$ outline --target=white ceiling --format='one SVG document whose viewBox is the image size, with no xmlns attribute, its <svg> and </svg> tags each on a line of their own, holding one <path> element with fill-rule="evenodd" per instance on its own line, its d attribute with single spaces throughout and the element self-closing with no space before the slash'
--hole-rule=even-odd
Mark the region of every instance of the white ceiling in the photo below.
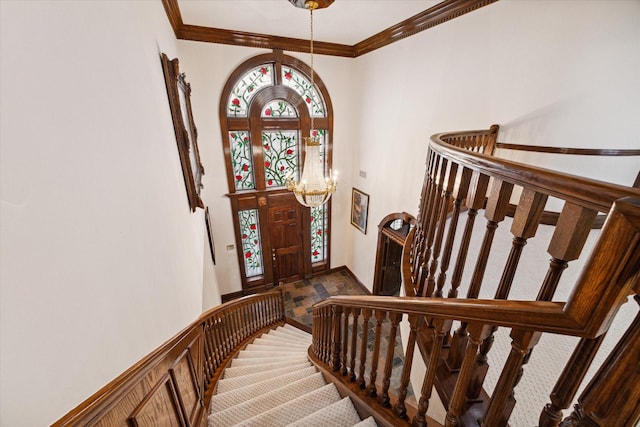
<svg viewBox="0 0 640 427">
<path fill-rule="evenodd" d="M 288 0 L 178 0 L 184 24 L 294 38 L 308 39 L 310 34 L 309 11 L 292 6 Z M 442 0 L 336 0 L 329 8 L 314 10 L 314 40 L 353 45 L 437 4 Z"/>
</svg>

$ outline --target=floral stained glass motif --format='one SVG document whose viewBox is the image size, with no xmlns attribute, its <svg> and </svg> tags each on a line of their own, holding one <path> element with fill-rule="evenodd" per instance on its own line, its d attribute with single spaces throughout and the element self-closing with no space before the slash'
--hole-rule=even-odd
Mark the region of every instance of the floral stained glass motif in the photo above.
<svg viewBox="0 0 640 427">
<path fill-rule="evenodd" d="M 273 68 L 271 64 L 264 64 L 249 71 L 241 78 L 238 81 L 232 90 L 227 105 L 227 115 L 230 117 L 247 117 L 248 111 L 248 107 L 253 97 L 261 87 L 274 86 L 274 77 Z"/>
<path fill-rule="evenodd" d="M 251 143 L 248 131 L 234 131 L 229 133 L 229 137 L 231 149 L 231 157 L 234 174 L 234 181 L 236 190 L 255 189 L 253 174 L 253 160 L 251 147 Z"/>
<path fill-rule="evenodd" d="M 262 118 L 275 117 L 286 117 L 286 118 L 298 116 L 296 110 L 288 102 L 280 100 L 274 100 L 267 105 L 264 109 L 262 113 Z"/>
<path fill-rule="evenodd" d="M 282 84 L 290 87 L 296 91 L 305 101 L 309 109 L 310 115 L 314 117 L 325 117 L 326 111 L 323 100 L 320 95 L 312 85 L 309 80 L 296 70 L 288 67 L 282 67 Z"/>
<path fill-rule="evenodd" d="M 291 174 L 293 179 L 297 179 L 298 159 L 298 131 L 264 131 L 262 135 L 264 162 L 265 179 L 267 188 L 280 187 L 285 186 L 287 174 Z"/>
<path fill-rule="evenodd" d="M 327 208 L 326 204 L 324 204 L 310 209 L 311 219 L 311 258 L 312 264 L 326 260 L 327 236 L 326 237 L 327 229 Z"/>
<path fill-rule="evenodd" d="M 244 256 L 245 272 L 247 277 L 257 276 L 263 274 L 262 253 L 261 242 L 259 230 L 258 217 L 258 213 L 257 209 L 252 209 L 248 210 L 243 210 L 238 212 L 240 224 L 240 228 L 242 239 L 242 248 Z"/>
</svg>

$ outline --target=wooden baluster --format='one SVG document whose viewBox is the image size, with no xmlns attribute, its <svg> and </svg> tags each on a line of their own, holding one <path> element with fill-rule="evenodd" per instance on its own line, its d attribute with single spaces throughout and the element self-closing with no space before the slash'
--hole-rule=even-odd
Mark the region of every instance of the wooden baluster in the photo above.
<svg viewBox="0 0 640 427">
<path fill-rule="evenodd" d="M 488 427 L 503 427 L 507 425 L 507 422 L 512 410 L 506 411 L 504 409 L 517 381 L 521 375 L 521 369 L 525 357 L 540 339 L 541 333 L 539 332 L 512 330 L 510 335 L 512 339 L 512 346 L 511 350 L 494 391 L 484 418 L 481 425 Z"/>
<path fill-rule="evenodd" d="M 600 337 L 593 339 L 581 339 L 573 352 L 571 357 L 565 366 L 552 391 L 550 397 L 551 402 L 546 405 L 540 416 L 539 427 L 557 427 L 562 420 L 562 410 L 567 409 L 573 400 L 578 390 L 602 343 L 606 334 L 602 334 Z"/>
<path fill-rule="evenodd" d="M 323 357 L 322 359 L 325 364 L 330 364 L 331 352 L 331 306 L 323 308 L 323 318 L 322 322 L 323 328 L 322 338 L 323 346 Z"/>
<path fill-rule="evenodd" d="M 418 404 L 418 409 L 414 417 L 413 422 L 413 426 L 423 427 L 427 427 L 426 414 L 428 409 L 438 365 L 440 358 L 440 352 L 446 335 L 450 329 L 451 320 L 443 320 L 435 319 L 431 321 L 433 334 L 432 344 L 426 371 L 422 386 L 420 398 Z"/>
<path fill-rule="evenodd" d="M 408 317 L 410 326 L 410 332 L 405 353 L 405 358 L 399 388 L 397 389 L 398 399 L 396 403 L 393 407 L 394 413 L 401 418 L 406 418 L 406 408 L 405 403 L 410 377 L 417 333 L 424 322 L 424 318 L 421 316 L 411 315 Z"/>
<path fill-rule="evenodd" d="M 485 216 L 487 220 L 487 227 L 475 268 L 468 293 L 466 298 L 477 298 L 479 294 L 484 276 L 494 236 L 499 223 L 503 221 L 506 215 L 509 204 L 510 197 L 513 189 L 513 184 L 507 182 L 494 179 L 490 192 L 485 212 Z"/>
<path fill-rule="evenodd" d="M 462 425 L 461 417 L 466 400 L 466 395 L 473 370 L 478 349 L 482 341 L 488 336 L 489 330 L 481 324 L 476 322 L 469 323 L 467 328 L 468 334 L 468 338 L 463 360 L 446 416 L 445 421 L 445 427 L 456 427 Z"/>
<path fill-rule="evenodd" d="M 377 377 L 378 361 L 380 349 L 381 333 L 382 323 L 386 317 L 386 312 L 379 310 L 375 310 L 375 316 L 376 322 L 375 331 L 374 346 L 372 355 L 370 373 L 369 380 L 369 384 L 367 389 L 368 393 L 371 397 L 377 397 L 377 392 L 376 381 Z"/>
<path fill-rule="evenodd" d="M 337 306 L 332 306 L 332 326 L 331 353 L 331 362 L 333 371 L 339 371 L 340 369 L 341 337 L 340 324 L 343 308 L 342 310 L 342 306 Z"/>
<path fill-rule="evenodd" d="M 353 320 L 351 342 L 350 367 L 350 381 L 355 383 L 356 379 L 356 373 L 355 369 L 356 359 L 356 352 L 358 332 L 358 320 L 361 310 L 360 308 L 353 308 Z"/>
<path fill-rule="evenodd" d="M 358 376 L 357 381 L 361 389 L 366 389 L 366 381 L 364 377 L 365 370 L 366 366 L 366 359 L 368 344 L 368 338 L 369 320 L 372 314 L 372 310 L 368 309 L 363 309 L 362 312 L 363 316 L 362 335 L 360 346 L 360 357 L 359 372 Z"/>
<path fill-rule="evenodd" d="M 427 296 L 433 296 L 442 297 L 442 293 L 441 289 L 434 292 L 436 285 L 435 277 L 437 272 L 444 234 L 445 229 L 455 183 L 457 177 L 458 165 L 455 163 L 451 163 L 447 172 L 446 183 L 443 187 L 442 201 L 440 205 L 438 224 L 436 232 L 432 258 L 429 270 L 429 276 L 427 280 Z"/>
<path fill-rule="evenodd" d="M 564 206 L 557 223 L 550 243 L 548 249 L 548 253 L 553 257 L 550 261 L 550 266 L 536 300 L 546 301 L 550 301 L 554 294 L 563 271 L 567 268 L 568 262 L 578 258 L 581 252 L 591 230 L 592 225 L 597 215 L 596 211 L 566 202 Z"/>
<path fill-rule="evenodd" d="M 351 307 L 344 307 L 343 312 L 343 324 L 342 328 L 343 332 L 342 337 L 342 369 L 341 374 L 345 377 L 348 373 L 348 354 L 349 322 L 349 318 L 351 311 Z"/>
<path fill-rule="evenodd" d="M 216 370 L 220 365 L 224 358 L 224 349 L 223 342 L 220 331 L 220 324 L 221 326 L 220 319 L 216 316 L 213 320 L 213 326 L 212 324 L 213 332 L 213 345 L 215 346 L 216 358 Z"/>
<path fill-rule="evenodd" d="M 427 281 L 429 274 L 429 262 L 431 258 L 436 230 L 438 227 L 440 210 L 443 199 L 443 190 L 446 171 L 449 159 L 443 158 L 441 162 L 434 188 L 430 209 L 428 213 L 428 224 L 426 234 L 426 242 L 418 282 L 420 293 L 417 295 L 428 296 L 433 292 L 433 287 L 429 289 Z"/>
<path fill-rule="evenodd" d="M 461 241 L 455 268 L 452 278 L 452 287 L 448 295 L 449 298 L 456 298 L 458 294 L 457 290 L 460 285 L 466 261 L 469 246 L 477 213 L 484 205 L 489 182 L 489 177 L 481 174 L 475 173 L 469 190 L 469 194 L 467 198 L 467 204 L 469 208 L 466 225 Z M 462 363 L 463 355 L 467 346 L 468 334 L 466 330 L 466 324 L 463 322 L 453 335 L 450 347 L 446 361 L 447 366 L 451 372 L 458 371 Z"/>
<path fill-rule="evenodd" d="M 393 363 L 395 356 L 395 343 L 397 334 L 398 326 L 402 318 L 402 313 L 390 313 L 389 318 L 390 318 L 391 326 L 384 369 L 383 384 L 382 390 L 380 396 L 380 401 L 384 407 L 391 407 L 388 391 L 390 386 L 390 379 L 393 368 Z"/>
<path fill-rule="evenodd" d="M 312 347 L 314 355 L 319 358 L 319 339 L 318 341 L 319 333 L 319 310 L 315 307 L 312 312 Z"/>
<path fill-rule="evenodd" d="M 439 297 L 443 296 L 443 290 L 446 280 L 446 273 L 448 269 L 450 261 L 461 208 L 462 203 L 467 194 L 472 176 L 472 170 L 467 168 L 463 168 L 457 188 L 454 188 L 454 196 L 453 209 L 444 249 L 442 261 L 439 274 L 437 280 L 437 287 L 434 296 Z"/>
<path fill-rule="evenodd" d="M 467 295 L 467 298 L 477 298 L 479 294 L 484 276 L 495 233 L 499 223 L 503 221 L 506 215 L 510 198 L 513 188 L 513 184 L 494 179 L 487 202 L 485 213 L 487 220 L 487 224 L 485 233 Z M 471 399 L 475 399 L 478 397 L 480 390 L 476 385 L 466 395 Z M 464 330 L 466 324 L 462 322 L 460 329 Z M 471 384 L 475 384 L 472 380 Z"/>
<path fill-rule="evenodd" d="M 425 227 L 424 222 L 427 216 L 426 212 L 433 186 L 433 170 L 437 156 L 434 151 L 429 150 L 426 169 L 425 173 L 420 201 L 418 218 L 416 222 L 416 228 L 414 242 L 411 249 L 411 271 L 412 281 L 415 285 L 418 281 L 419 268 L 422 262 L 421 258 L 423 254 L 422 249 L 424 242 L 424 235 Z"/>
<path fill-rule="evenodd" d="M 547 196 L 528 189 L 523 189 L 512 223 L 511 231 L 514 236 L 510 253 L 494 298 L 499 299 L 508 299 L 509 294 L 522 252 L 527 240 L 535 235 L 545 207 Z M 488 362 L 488 354 L 494 342 L 494 335 L 498 328 L 491 325 L 491 333 L 482 344 L 476 361 L 476 365 L 468 394 L 468 398 L 475 399 L 480 395 L 489 367 Z"/>
<path fill-rule="evenodd" d="M 598 426 L 635 426 L 640 420 L 640 312 L 631 324 L 580 396 L 571 415 L 561 423 L 561 427 Z M 640 297 L 635 295 L 635 301 L 640 304 Z M 636 282 L 640 285 L 639 277 L 636 272 Z"/>
</svg>

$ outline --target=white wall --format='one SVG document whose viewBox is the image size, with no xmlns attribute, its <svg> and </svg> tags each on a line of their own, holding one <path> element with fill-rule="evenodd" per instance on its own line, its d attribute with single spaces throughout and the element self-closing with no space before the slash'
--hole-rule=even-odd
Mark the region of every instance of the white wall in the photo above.
<svg viewBox="0 0 640 427">
<path fill-rule="evenodd" d="M 203 200 L 210 208 L 216 244 L 216 256 L 217 264 L 213 272 L 223 295 L 241 290 L 241 278 L 236 250 L 232 215 L 229 201 L 224 159 L 219 118 L 219 104 L 222 90 L 232 71 L 244 61 L 268 50 L 186 41 L 178 41 L 181 67 L 192 87 L 192 102 L 195 122 L 198 128 L 199 146 L 205 168 Z M 352 95 L 352 59 L 319 56 L 315 55 L 314 64 L 317 73 L 328 88 L 334 110 L 334 169 L 340 172 L 338 190 L 333 196 L 331 262 L 333 267 L 347 264 L 351 243 L 345 237 L 349 238 L 349 206 L 351 195 L 350 170 L 353 166 L 351 152 L 356 141 L 354 123 L 359 120 L 357 102 Z M 308 55 L 287 53 L 309 63 Z M 227 245 L 234 245 L 234 249 L 226 250 Z M 205 302 L 205 308 L 212 306 Z"/>
<path fill-rule="evenodd" d="M 1 369 L 0 426 L 30 426 L 50 424 L 194 320 L 202 312 L 203 214 L 189 212 L 159 56 L 162 50 L 172 57 L 177 55 L 175 39 L 160 2 L 122 1 L 4 1 L 0 2 L 1 54 L 1 285 Z"/>
<path fill-rule="evenodd" d="M 356 59 L 354 65 L 357 84 L 351 95 L 359 101 L 362 118 L 357 125 L 352 176 L 355 186 L 370 194 L 369 231 L 365 237 L 352 227 L 348 231 L 353 241 L 350 251 L 353 255 L 347 264 L 363 283 L 368 285 L 373 281 L 377 224 L 387 213 L 405 210 L 416 216 L 429 136 L 441 131 L 486 128 L 495 122 L 503 126 L 498 141 L 535 145 L 636 149 L 640 147 L 640 24 L 640 3 L 636 1 L 560 1 L 548 2 L 519 0 L 498 2 Z M 628 158 L 612 164 L 609 159 L 577 158 L 550 161 L 542 156 L 528 156 L 525 161 L 547 167 L 630 185 L 638 172 L 638 158 Z M 367 171 L 367 179 L 357 178 L 359 168 Z"/>
</svg>

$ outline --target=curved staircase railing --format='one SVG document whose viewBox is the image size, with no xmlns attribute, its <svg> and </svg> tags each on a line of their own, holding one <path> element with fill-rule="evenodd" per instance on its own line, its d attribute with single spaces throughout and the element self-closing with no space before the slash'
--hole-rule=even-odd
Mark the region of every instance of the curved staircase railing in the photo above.
<svg viewBox="0 0 640 427">
<path fill-rule="evenodd" d="M 405 400 L 414 350 L 417 342 L 427 366 L 416 414 L 411 414 L 413 425 L 426 425 L 425 417 L 434 384 L 447 409 L 445 426 L 482 425 L 489 427 L 506 426 L 515 404 L 514 389 L 524 372 L 524 367 L 543 332 L 582 337 L 551 394 L 551 402 L 541 410 L 540 426 L 557 426 L 562 420 L 562 411 L 571 403 L 618 309 L 631 293 L 637 296 L 640 289 L 640 190 L 577 177 L 492 157 L 498 129 L 496 125 L 487 130 L 437 134 L 432 137 L 417 222 L 406 241 L 403 256 L 403 279 L 408 297 L 333 297 L 314 306 L 313 355 L 332 369 L 338 380 L 355 383 L 386 415 L 407 419 Z M 632 425 L 640 419 L 640 377 L 638 365 L 639 316 L 635 318 L 609 359 L 581 397 L 578 406 L 563 425 Z M 551 258 L 540 284 L 516 275 L 527 240 L 535 238 L 549 196 L 564 201 L 547 250 Z M 376 384 L 382 324 L 388 321 L 390 340 L 394 340 L 401 316 L 408 316 L 410 331 L 400 387 L 395 401 L 389 397 L 390 351 L 384 356 L 381 386 Z M 511 328 L 511 350 L 491 397 L 482 389 L 489 367 L 487 360 L 498 326 Z M 518 200 L 511 226 L 511 250 L 505 262 L 491 258 L 497 227 L 505 220 L 512 199 Z M 582 256 L 585 263 L 571 293 L 562 301 L 552 302 L 566 267 Z M 581 253 L 598 212 L 607 213 L 606 223 L 589 258 Z M 470 243 L 479 211 L 483 211 L 487 223 L 476 258 L 470 256 Z M 537 287 L 538 297 L 529 301 L 508 300 L 512 286 Z M 465 269 L 472 273 L 465 298 L 457 298 Z M 484 283 L 487 269 L 503 273 L 500 279 L 490 284 Z M 478 296 L 494 291 L 493 299 Z M 453 332 L 452 320 L 462 321 Z M 372 345 L 364 345 L 370 333 Z M 617 393 L 606 393 L 617 386 Z"/>
<path fill-rule="evenodd" d="M 126 371 L 56 422 L 52 426 L 84 426 L 88 425 L 107 426 L 156 426 L 160 425 L 191 426 L 206 425 L 206 412 L 218 378 L 226 366 L 238 351 L 249 341 L 275 325 L 285 324 L 284 302 L 280 291 L 271 291 L 228 302 L 205 312 L 197 320 L 149 355 Z"/>
<path fill-rule="evenodd" d="M 374 414 L 379 424 L 391 426 L 433 423 L 426 415 L 434 385 L 447 410 L 445 426 L 505 426 L 515 404 L 514 390 L 524 373 L 524 366 L 543 332 L 582 337 L 552 391 L 549 404 L 541 410 L 539 426 L 630 426 L 640 420 L 640 314 L 634 318 L 606 361 L 578 399 L 579 404 L 568 418 L 562 419 L 562 410 L 568 408 L 621 304 L 632 294 L 640 304 L 640 190 L 581 178 L 511 162 L 493 157 L 498 127 L 493 125 L 489 130 L 435 134 L 430 145 L 418 219 L 403 248 L 402 275 L 407 297 L 333 297 L 314 305 L 313 341 L 309 357 L 362 407 Z M 205 425 L 207 407 L 222 369 L 247 342 L 265 330 L 285 322 L 283 297 L 278 290 L 234 300 L 211 310 L 59 420 L 54 426 L 85 425 L 113 426 L 118 425 Z M 548 197 L 560 198 L 564 203 L 546 252 L 552 256 L 540 284 L 517 275 L 525 244 L 536 236 Z M 511 351 L 504 365 L 491 397 L 487 396 L 483 386 L 489 367 L 487 361 L 497 327 L 511 328 Z M 383 338 L 394 344 L 402 317 L 408 318 L 410 329 L 398 391 L 390 390 L 394 345 L 381 346 Z M 511 227 L 511 251 L 505 263 L 494 265 L 493 241 L 513 199 L 517 199 Z M 406 402 L 415 346 L 422 352 L 427 366 L 416 409 Z M 570 294 L 560 301 L 552 301 L 567 267 L 580 258 L 585 260 Z M 597 244 L 589 255 L 581 253 L 598 212 L 608 214 Z M 478 213 L 483 211 L 487 223 L 477 257 L 471 257 L 470 243 Z M 529 300 L 508 300 L 512 286 L 539 286 L 537 298 Z M 458 298 L 465 269 L 473 272 L 465 298 Z M 497 283 L 484 283 L 487 269 L 503 273 Z M 462 323 L 453 331 L 454 320 Z M 495 290 L 494 298 L 483 296 Z"/>
</svg>

